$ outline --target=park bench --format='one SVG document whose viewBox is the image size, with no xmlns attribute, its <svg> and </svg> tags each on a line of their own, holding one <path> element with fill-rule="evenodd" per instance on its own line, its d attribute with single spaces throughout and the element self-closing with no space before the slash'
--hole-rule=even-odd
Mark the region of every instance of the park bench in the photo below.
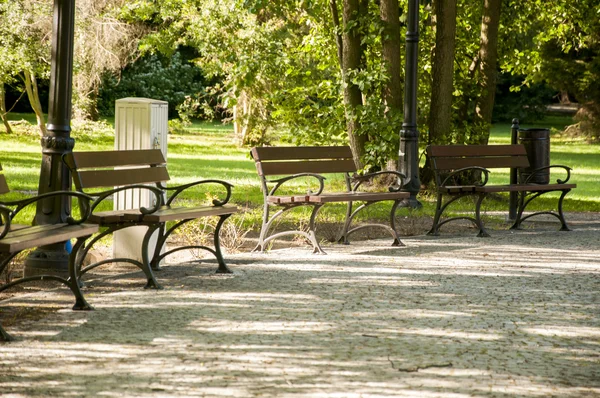
<svg viewBox="0 0 600 398">
<path fill-rule="evenodd" d="M 571 168 L 560 165 L 546 166 L 531 170 L 525 147 L 519 144 L 513 145 L 456 145 L 428 146 L 427 150 L 434 173 L 437 190 L 437 205 L 432 227 L 428 235 L 438 235 L 440 226 L 449 222 L 460 219 L 465 219 L 474 223 L 479 229 L 478 236 L 483 237 L 489 236 L 481 220 L 481 204 L 489 193 L 512 192 L 516 193 L 518 205 L 516 219 L 510 229 L 520 229 L 522 222 L 531 217 L 543 214 L 549 214 L 557 217 L 561 224 L 561 231 L 569 230 L 563 214 L 562 205 L 564 198 L 570 190 L 576 188 L 576 184 L 567 184 L 570 177 Z M 449 205 L 458 199 L 467 196 L 477 197 L 475 205 L 475 217 L 460 216 L 441 220 L 442 215 Z M 557 191 L 561 192 L 558 202 L 557 211 L 541 211 L 524 216 L 523 214 L 528 204 L 533 200 L 543 194 Z M 527 169 L 528 173 L 522 173 L 517 183 L 497 185 L 487 185 L 490 168 L 516 168 L 522 171 Z M 566 173 L 566 180 L 558 179 L 556 183 L 548 184 L 532 183 L 538 173 L 546 173 L 552 168 L 563 168 Z M 450 197 L 444 204 L 443 200 L 444 196 Z"/>
<path fill-rule="evenodd" d="M 331 146 L 319 147 L 307 146 L 305 147 L 254 147 L 251 152 L 261 183 L 264 200 L 264 213 L 259 239 L 255 251 L 264 251 L 268 242 L 286 235 L 300 235 L 309 240 L 315 253 L 324 253 L 315 235 L 317 213 L 326 203 L 347 203 L 347 209 L 344 223 L 339 241 L 347 244 L 349 235 L 361 229 L 369 227 L 379 227 L 388 230 L 393 238 L 393 246 L 402 245 L 395 224 L 395 212 L 401 201 L 409 197 L 409 193 L 400 191 L 405 177 L 401 173 L 394 171 L 383 171 L 359 176 L 349 146 Z M 268 234 L 275 220 L 287 211 L 302 206 L 313 207 L 308 224 L 308 231 L 291 230 Z M 382 224 L 365 224 L 350 229 L 352 221 L 359 212 L 368 206 L 383 201 L 393 201 L 390 213 L 390 225 Z M 387 192 L 371 192 L 359 191 L 371 178 L 385 174 L 392 175 L 396 183 L 389 187 Z M 326 192 L 323 174 L 342 173 L 345 181 L 345 190 L 341 192 Z M 309 189 L 303 192 L 283 193 L 282 187 L 289 186 L 288 182 L 305 177 L 314 181 L 317 187 L 314 191 Z M 280 209 L 270 216 L 271 206 Z M 355 201 L 362 203 L 354 209 Z M 268 180 L 274 176 L 280 176 L 276 179 Z"/>
<path fill-rule="evenodd" d="M 116 231 L 135 226 L 144 226 L 148 227 L 140 247 L 141 261 L 131 258 L 112 258 L 99 261 L 78 270 L 78 277 L 103 264 L 114 262 L 124 262 L 136 265 L 143 271 L 147 279 L 146 288 L 160 288 L 152 270 L 158 270 L 160 262 L 166 257 L 180 250 L 193 249 L 200 249 L 210 252 L 216 257 L 218 264 L 217 273 L 231 273 L 222 256 L 219 233 L 225 220 L 237 211 L 237 207 L 227 203 L 231 196 L 231 184 L 218 180 L 201 180 L 178 186 L 168 186 L 164 185 L 170 178 L 162 151 L 158 149 L 76 152 L 67 154 L 62 158 L 73 174 L 73 180 L 77 191 L 86 193 L 95 198 L 91 205 L 91 213 L 87 221 L 97 224 L 102 231 L 81 250 L 84 256 L 98 240 Z M 203 245 L 184 245 L 162 252 L 168 238 L 180 227 L 189 222 L 204 217 L 219 217 L 213 236 L 213 248 Z M 213 199 L 211 205 L 188 206 L 183 199 L 178 206 L 176 201 L 184 191 L 203 184 L 216 184 L 223 191 L 224 199 Z M 135 196 L 150 195 L 152 206 L 123 210 L 111 210 L 101 211 L 103 202 L 128 191 Z M 154 234 L 157 244 L 148 252 Z M 219 192 L 211 193 L 211 197 L 215 197 Z"/>
<path fill-rule="evenodd" d="M 74 310 L 87 310 L 91 309 L 82 294 L 75 278 L 77 262 L 84 258 L 77 255 L 84 242 L 93 234 L 98 231 L 98 226 L 84 223 L 89 214 L 91 197 L 77 192 L 56 191 L 17 201 L 0 201 L 0 215 L 2 222 L 0 226 L 0 275 L 5 271 L 9 272 L 8 267 L 12 259 L 24 250 L 36 248 L 42 246 L 63 243 L 72 239 L 77 239 L 69 255 L 68 268 L 68 278 L 57 275 L 45 275 L 41 274 L 19 278 L 12 280 L 12 275 L 6 275 L 4 284 L 0 284 L 0 292 L 20 284 L 33 281 L 52 281 L 59 282 L 67 286 L 75 296 Z M 70 216 L 65 223 L 37 225 L 29 225 L 17 224 L 12 222 L 22 210 L 28 206 L 56 196 L 77 197 L 80 201 L 80 218 L 76 219 Z M 0 174 L 0 194 L 7 194 L 9 190 L 4 174 Z M 0 340 L 9 341 L 13 339 L 0 325 Z"/>
</svg>

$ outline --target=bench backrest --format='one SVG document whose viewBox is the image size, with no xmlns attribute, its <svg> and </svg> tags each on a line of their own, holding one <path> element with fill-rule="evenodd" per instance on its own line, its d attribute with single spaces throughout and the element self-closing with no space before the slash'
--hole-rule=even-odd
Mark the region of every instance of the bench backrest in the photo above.
<svg viewBox="0 0 600 398">
<path fill-rule="evenodd" d="M 251 149 L 251 154 L 255 162 L 258 174 L 262 177 L 273 175 L 291 175 L 301 173 L 315 173 L 319 174 L 332 173 L 353 173 L 357 171 L 353 158 L 351 149 L 347 146 L 327 146 L 323 147 L 311 146 L 303 147 L 256 147 Z"/>
<path fill-rule="evenodd" d="M 164 157 L 160 149 L 134 150 L 96 151 L 82 152 L 76 152 L 65 154 L 63 160 L 71 170 L 73 174 L 73 180 L 78 191 L 93 188 L 123 186 L 127 185 L 155 183 L 168 181 L 169 177 Z"/>
<path fill-rule="evenodd" d="M 427 149 L 433 171 L 446 171 L 469 167 L 477 166 L 487 168 L 514 168 L 529 167 L 529 163 L 524 145 L 454 145 L 440 146 L 430 145 Z"/>
<path fill-rule="evenodd" d="M 10 192 L 10 189 L 9 188 L 5 177 L 4 174 L 0 173 L 0 194 L 5 194 L 9 192 Z M 0 171 L 2 171 L 2 167 L 0 164 Z"/>
</svg>

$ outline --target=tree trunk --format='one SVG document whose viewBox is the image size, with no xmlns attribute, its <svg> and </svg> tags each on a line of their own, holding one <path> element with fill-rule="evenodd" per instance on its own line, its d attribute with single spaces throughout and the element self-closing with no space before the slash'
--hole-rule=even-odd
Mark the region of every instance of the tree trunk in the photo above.
<svg viewBox="0 0 600 398">
<path fill-rule="evenodd" d="M 362 159 L 365 152 L 366 135 L 360 134 L 360 123 L 358 119 L 357 108 L 363 104 L 361 91 L 358 86 L 352 83 L 348 75 L 348 71 L 355 71 L 360 69 L 362 56 L 360 26 L 359 27 L 360 13 L 360 0 L 344 0 L 342 19 L 343 19 L 343 36 L 342 75 L 344 83 L 344 99 L 346 118 L 346 123 L 350 146 L 352 149 L 354 161 L 357 168 L 361 169 L 363 166 Z"/>
<path fill-rule="evenodd" d="M 343 73 L 343 39 L 341 34 L 341 30 L 338 11 L 337 4 L 336 0 L 330 0 L 329 4 L 332 17 L 333 25 L 335 30 L 334 34 L 336 43 L 337 50 L 338 62 Z"/>
<path fill-rule="evenodd" d="M 451 144 L 452 120 L 453 84 L 454 64 L 456 37 L 456 0 L 434 0 L 433 5 L 434 12 L 435 46 L 432 65 L 432 87 L 429 120 L 429 131 L 428 144 L 437 145 Z M 427 185 L 433 178 L 433 173 L 430 167 L 429 159 L 427 159 L 421 174 L 421 182 Z"/>
<path fill-rule="evenodd" d="M 381 34 L 382 48 L 382 56 L 387 75 L 389 79 L 386 83 L 383 89 L 383 98 L 386 105 L 386 115 L 389 116 L 401 113 L 403 104 L 403 96 L 401 72 L 401 46 L 399 12 L 399 4 L 398 0 L 381 0 L 380 5 L 380 17 L 383 24 L 383 29 Z M 397 149 L 394 156 L 386 162 L 385 169 L 395 171 L 398 169 Z"/>
<path fill-rule="evenodd" d="M 7 135 L 8 134 L 12 134 L 13 132 L 9 122 L 7 118 L 6 102 L 5 97 L 5 88 L 4 83 L 0 83 L 0 116 L 5 127 Z"/>
<path fill-rule="evenodd" d="M 31 106 L 36 116 L 37 122 L 38 127 L 40 132 L 40 136 L 43 136 L 47 134 L 47 131 L 45 119 L 39 97 L 37 82 L 35 75 L 28 70 L 24 70 L 23 74 L 24 76 L 23 80 L 25 84 L 27 95 Z"/>
<path fill-rule="evenodd" d="M 403 97 L 401 73 L 401 46 L 399 12 L 399 4 L 398 0 L 381 0 L 380 5 L 380 16 L 383 23 L 382 38 L 382 55 L 387 75 L 389 79 L 383 90 L 384 101 L 389 109 L 401 111 L 403 104 Z"/>
<path fill-rule="evenodd" d="M 470 144 L 487 144 L 489 139 L 489 130 L 491 125 L 492 115 L 495 98 L 497 70 L 498 35 L 502 0 L 484 0 L 481 29 L 479 57 L 480 62 L 479 67 L 479 79 L 481 90 L 481 94 L 476 101 L 475 116 L 475 127 L 476 135 L 471 137 Z"/>
<path fill-rule="evenodd" d="M 436 43 L 433 57 L 431 102 L 429 120 L 429 144 L 438 145 L 450 144 L 450 135 L 452 127 L 453 76 L 454 72 L 454 61 L 456 37 L 456 0 L 434 0 L 434 6 Z"/>
</svg>

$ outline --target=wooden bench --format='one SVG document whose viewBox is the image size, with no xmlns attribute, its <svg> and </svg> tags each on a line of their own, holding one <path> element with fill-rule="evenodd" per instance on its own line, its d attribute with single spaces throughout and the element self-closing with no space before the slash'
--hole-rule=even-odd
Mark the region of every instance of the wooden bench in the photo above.
<svg viewBox="0 0 600 398">
<path fill-rule="evenodd" d="M 341 234 L 340 241 L 347 244 L 349 235 L 363 228 L 372 227 L 382 227 L 389 231 L 393 238 L 393 245 L 402 245 L 395 226 L 395 212 L 401 201 L 409 197 L 409 193 L 400 191 L 405 177 L 401 173 L 393 171 L 384 171 L 361 176 L 356 175 L 357 170 L 353 160 L 351 149 L 347 146 L 328 146 L 326 147 L 254 147 L 251 151 L 261 182 L 264 199 L 264 214 L 258 244 L 254 251 L 264 251 L 268 242 L 285 235 L 300 235 L 305 237 L 312 243 L 314 253 L 324 253 L 315 235 L 315 222 L 317 214 L 324 204 L 337 202 L 347 203 L 347 212 Z M 282 213 L 300 206 L 308 206 L 313 207 L 308 225 L 308 232 L 299 230 L 290 230 L 268 235 L 273 223 Z M 350 229 L 350 225 L 357 214 L 366 207 L 382 201 L 393 201 L 390 213 L 390 225 L 380 224 L 367 224 Z M 386 192 L 368 192 L 358 191 L 370 178 L 390 173 L 399 184 L 391 186 Z M 281 194 L 281 188 L 292 180 L 304 177 L 314 179 L 317 189 L 289 194 Z M 324 175 L 330 173 L 343 173 L 346 189 L 342 192 L 325 192 Z M 276 213 L 270 216 L 271 207 L 280 208 Z M 357 208 L 353 208 L 354 202 L 362 202 Z M 280 178 L 269 180 L 272 176 L 279 176 Z"/>
<path fill-rule="evenodd" d="M 152 270 L 159 269 L 160 260 L 178 251 L 188 249 L 201 249 L 212 253 L 217 259 L 219 273 L 231 273 L 222 256 L 219 233 L 225 220 L 237 211 L 237 207 L 227 203 L 231 196 L 231 184 L 218 180 L 201 180 L 179 186 L 165 186 L 164 184 L 170 179 L 163 154 L 159 149 L 137 150 L 74 152 L 65 155 L 63 159 L 73 174 L 73 180 L 77 191 L 86 193 L 96 198 L 91 206 L 91 214 L 87 221 L 97 224 L 102 231 L 82 249 L 84 256 L 98 240 L 116 231 L 135 226 L 148 226 L 140 248 L 141 261 L 131 258 L 114 258 L 102 260 L 77 271 L 80 276 L 92 269 L 106 263 L 115 262 L 127 262 L 136 265 L 144 272 L 147 279 L 146 288 L 160 288 Z M 161 250 L 172 233 L 186 223 L 201 217 L 220 217 L 213 233 L 213 248 L 202 245 L 185 245 L 163 252 Z M 200 206 L 174 205 L 179 195 L 190 188 L 205 184 L 215 184 L 223 191 L 224 199 L 212 199 L 212 205 Z M 102 203 L 116 195 L 133 190 L 138 195 L 148 194 L 152 198 L 153 206 L 126 210 L 97 211 Z M 152 250 L 152 254 L 148 254 L 148 248 L 155 232 L 157 232 L 156 245 Z"/>
<path fill-rule="evenodd" d="M 69 277 L 65 278 L 57 275 L 37 275 L 20 278 L 10 281 L 10 276 L 6 276 L 7 283 L 0 285 L 0 292 L 20 284 L 32 281 L 56 281 L 64 284 L 71 290 L 75 297 L 74 310 L 87 310 L 91 309 L 81 292 L 75 278 L 77 263 L 82 257 L 77 256 L 81 247 L 90 236 L 98 231 L 98 226 L 83 223 L 89 214 L 91 198 L 86 195 L 76 192 L 57 191 L 17 201 L 0 201 L 0 216 L 2 220 L 0 227 L 0 275 L 7 268 L 13 258 L 24 250 L 66 242 L 71 239 L 77 239 L 70 253 L 68 264 Z M 80 199 L 80 218 L 76 219 L 71 216 L 65 223 L 42 225 L 21 225 L 13 223 L 14 218 L 26 207 L 35 203 L 56 196 L 74 197 Z M 8 193 L 9 189 L 4 175 L 0 173 L 0 194 Z M 0 340 L 9 341 L 13 339 L 0 325 Z"/>
<path fill-rule="evenodd" d="M 489 193 L 513 192 L 517 194 L 518 207 L 516 219 L 511 229 L 520 229 L 522 222 L 531 217 L 542 214 L 550 214 L 558 218 L 561 223 L 561 231 L 569 230 L 563 214 L 562 205 L 564 198 L 570 190 L 576 188 L 576 184 L 567 184 L 570 177 L 570 167 L 560 165 L 553 165 L 531 170 L 529 176 L 516 184 L 487 185 L 490 168 L 526 168 L 530 166 L 524 145 L 464 145 L 430 146 L 427 149 L 433 171 L 437 188 L 437 205 L 432 228 L 428 234 L 438 236 L 440 227 L 448 222 L 460 219 L 471 220 L 479 229 L 479 236 L 489 236 L 483 225 L 480 213 L 482 202 Z M 466 196 L 473 196 L 477 198 L 475 206 L 475 217 L 454 217 L 441 221 L 441 216 L 450 204 L 456 200 Z M 557 211 L 545 211 L 537 212 L 523 216 L 526 207 L 533 200 L 543 194 L 556 191 L 562 192 L 558 201 Z M 536 173 L 547 172 L 552 168 L 563 168 L 566 172 L 566 178 L 551 184 L 541 184 L 531 183 Z M 449 196 L 449 200 L 443 202 L 443 196 Z"/>
</svg>

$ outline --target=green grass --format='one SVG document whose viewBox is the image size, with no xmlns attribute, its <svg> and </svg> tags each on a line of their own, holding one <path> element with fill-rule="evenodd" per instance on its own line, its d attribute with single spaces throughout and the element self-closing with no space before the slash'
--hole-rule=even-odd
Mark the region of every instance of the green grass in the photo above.
<svg viewBox="0 0 600 398">
<path fill-rule="evenodd" d="M 249 149 L 239 147 L 235 144 L 231 126 L 218 123 L 195 123 L 182 134 L 169 134 L 168 157 L 169 169 L 172 179 L 170 185 L 176 185 L 207 178 L 225 180 L 235 184 L 232 201 L 248 210 L 247 222 L 259 226 L 262 209 L 262 193 L 254 164 L 249 155 Z M 554 135 L 551 139 L 551 163 L 568 165 L 574 169 L 571 180 L 579 186 L 565 198 L 564 207 L 566 211 L 600 211 L 600 146 L 568 141 Z M 0 129 L 0 159 L 11 190 L 25 192 L 36 192 L 39 181 L 39 172 L 41 161 L 41 149 L 38 136 L 32 135 L 22 135 L 8 136 Z M 113 148 L 113 135 L 111 130 L 93 134 L 79 132 L 74 128 L 71 135 L 76 141 L 75 150 L 104 150 Z M 510 124 L 498 124 L 492 129 L 490 144 L 510 143 Z M 561 128 L 570 123 L 569 118 L 553 117 L 544 121 L 523 127 L 548 127 Z M 507 199 L 503 197 L 485 200 L 484 207 L 487 211 L 496 210 L 507 211 Z M 418 214 L 432 215 L 434 210 L 433 198 L 424 192 L 419 198 L 423 205 Z M 542 197 L 532 203 L 532 209 L 555 208 L 555 199 L 546 199 Z M 509 177 L 508 170 L 494 170 L 491 179 L 492 183 L 508 181 Z M 386 205 L 372 207 L 366 217 L 386 217 Z M 344 206 L 330 206 L 323 216 L 337 218 L 343 211 Z M 190 200 L 205 199 L 206 191 L 200 189 L 184 198 Z M 35 122 L 35 117 L 27 114 L 13 114 L 11 119 Z M 458 205 L 455 211 L 470 210 L 473 202 Z M 329 176 L 328 182 L 339 186 L 341 179 Z M 13 194 L 17 198 L 23 195 Z M 562 174 L 555 177 L 561 178 Z"/>
</svg>

